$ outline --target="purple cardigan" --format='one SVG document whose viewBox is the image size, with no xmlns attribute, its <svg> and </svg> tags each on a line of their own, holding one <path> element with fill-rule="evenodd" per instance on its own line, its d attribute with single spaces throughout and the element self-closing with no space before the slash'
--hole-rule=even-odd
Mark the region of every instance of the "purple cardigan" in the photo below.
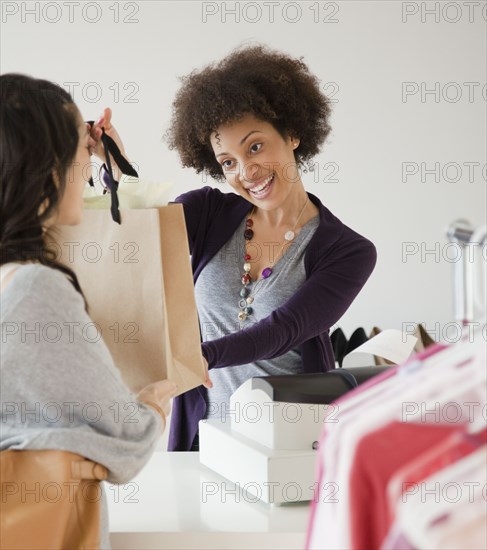
<svg viewBox="0 0 487 550">
<path fill-rule="evenodd" d="M 376 249 L 372 243 L 345 225 L 328 210 L 315 195 L 308 193 L 309 198 L 319 209 L 320 223 L 308 245 L 304 258 L 306 281 L 290 300 L 275 310 L 266 318 L 247 328 L 215 340 L 202 343 L 202 352 L 210 368 L 234 366 L 250 363 L 260 359 L 272 359 L 300 346 L 304 373 L 327 372 L 335 367 L 333 352 L 329 335 L 329 328 L 342 317 L 365 283 L 373 270 L 376 262 Z M 204 267 L 234 233 L 245 215 L 250 212 L 252 205 L 240 196 L 232 193 L 226 194 L 215 188 L 204 187 L 179 196 L 175 201 L 183 204 L 195 283 Z M 173 404 L 168 451 L 189 451 L 198 429 L 198 421 L 204 418 L 206 411 L 205 388 L 200 386 L 176 398 Z"/>
</svg>

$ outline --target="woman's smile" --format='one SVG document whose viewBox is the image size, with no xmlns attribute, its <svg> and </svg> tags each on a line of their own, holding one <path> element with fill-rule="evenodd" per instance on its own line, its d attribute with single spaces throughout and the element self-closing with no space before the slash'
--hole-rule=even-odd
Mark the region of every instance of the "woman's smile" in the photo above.
<svg viewBox="0 0 487 550">
<path fill-rule="evenodd" d="M 275 177 L 274 172 L 263 181 L 255 184 L 251 187 L 247 187 L 246 189 L 252 197 L 257 199 L 262 200 L 268 197 L 273 189 L 273 185 Z"/>
</svg>

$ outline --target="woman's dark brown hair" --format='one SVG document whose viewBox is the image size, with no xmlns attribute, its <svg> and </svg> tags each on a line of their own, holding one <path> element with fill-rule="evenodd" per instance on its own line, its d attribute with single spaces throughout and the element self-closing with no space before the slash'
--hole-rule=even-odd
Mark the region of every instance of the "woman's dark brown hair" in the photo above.
<svg viewBox="0 0 487 550">
<path fill-rule="evenodd" d="M 43 227 L 46 221 L 56 212 L 66 187 L 68 170 L 76 155 L 79 137 L 77 117 L 78 111 L 70 95 L 54 83 L 19 74 L 5 74 L 0 76 L 0 265 L 10 262 L 36 262 L 59 270 L 66 274 L 77 291 L 84 297 L 75 273 L 57 260 L 54 252 L 47 247 Z"/>
<path fill-rule="evenodd" d="M 220 62 L 191 73 L 182 79 L 182 85 L 175 98 L 171 124 L 166 136 L 169 148 L 178 150 L 183 167 L 193 167 L 198 173 L 203 172 L 218 180 L 224 180 L 221 167 L 215 159 L 209 137 L 220 126 L 240 119 L 247 113 L 271 124 L 284 138 L 290 136 L 300 138 L 300 145 L 295 151 L 295 158 L 298 163 L 304 165 L 317 153 L 331 129 L 329 124 L 330 106 L 328 98 L 321 92 L 319 80 L 311 73 L 303 61 L 260 45 L 236 50 Z"/>
</svg>

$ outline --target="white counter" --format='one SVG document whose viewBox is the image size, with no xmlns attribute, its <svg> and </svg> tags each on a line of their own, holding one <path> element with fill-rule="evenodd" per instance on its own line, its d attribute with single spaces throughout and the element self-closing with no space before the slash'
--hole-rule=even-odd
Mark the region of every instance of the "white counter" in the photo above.
<svg viewBox="0 0 487 550">
<path fill-rule="evenodd" d="M 248 549 L 273 549 L 294 550 L 303 548 L 309 513 L 309 503 L 287 503 L 280 506 L 268 505 L 237 489 L 235 485 L 200 464 L 198 453 L 176 453 L 156 452 L 141 473 L 131 482 L 121 486 L 106 485 L 110 522 L 111 541 L 113 549 Z"/>
</svg>

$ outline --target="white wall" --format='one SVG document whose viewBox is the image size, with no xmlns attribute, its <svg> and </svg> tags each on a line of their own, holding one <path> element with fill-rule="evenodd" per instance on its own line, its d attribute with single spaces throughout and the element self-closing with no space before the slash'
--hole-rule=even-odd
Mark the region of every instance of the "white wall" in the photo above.
<svg viewBox="0 0 487 550">
<path fill-rule="evenodd" d="M 178 86 L 178 77 L 221 57 L 243 43 L 259 41 L 305 59 L 334 99 L 333 131 L 317 161 L 318 171 L 304 176 L 305 185 L 347 224 L 372 240 L 378 248 L 378 266 L 368 283 L 339 324 L 349 333 L 358 326 L 402 329 L 404 323 L 423 321 L 428 329 L 441 336 L 452 319 L 451 278 L 452 263 L 447 260 L 445 229 L 452 220 L 465 217 L 476 226 L 486 221 L 486 93 L 485 2 L 413 2 L 385 1 L 293 2 L 182 2 L 153 0 L 133 2 L 48 2 L 2 2 L 1 72 L 23 72 L 56 81 L 74 90 L 74 98 L 86 119 L 95 118 L 104 106 L 111 106 L 131 159 L 140 167 L 140 175 L 148 179 L 170 181 L 177 185 L 174 194 L 203 185 L 202 177 L 179 167 L 177 155 L 166 148 L 161 139 L 170 117 L 171 103 Z M 439 162 L 439 181 L 422 171 L 433 167 Z M 114 83 L 119 83 L 119 99 L 114 98 Z M 418 173 L 404 176 L 402 171 L 418 169 Z M 425 95 L 420 92 L 436 88 L 438 92 Z M 336 165 L 335 182 L 328 181 Z M 415 252 L 403 258 L 405 247 Z M 423 254 L 436 248 L 437 253 Z"/>
</svg>

